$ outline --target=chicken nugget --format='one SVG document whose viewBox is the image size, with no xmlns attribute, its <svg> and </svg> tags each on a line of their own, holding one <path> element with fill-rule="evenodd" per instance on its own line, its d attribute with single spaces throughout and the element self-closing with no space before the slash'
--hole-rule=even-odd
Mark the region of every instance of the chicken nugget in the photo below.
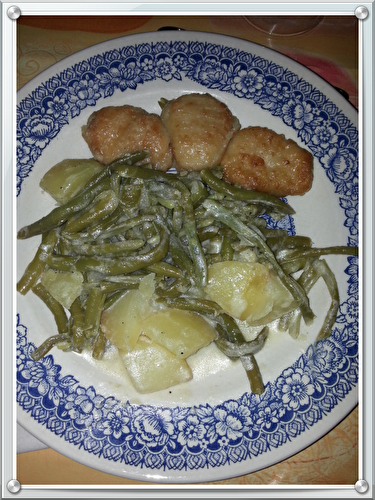
<svg viewBox="0 0 375 500">
<path fill-rule="evenodd" d="M 237 184 L 244 188 L 266 193 L 279 197 L 291 195 L 302 195 L 311 189 L 313 178 L 313 157 L 310 152 L 300 147 L 295 141 L 264 127 L 252 126 L 240 130 L 235 133 L 229 144 L 221 162 L 223 169 L 223 179 L 232 184 Z"/>
<path fill-rule="evenodd" d="M 86 125 L 82 127 L 82 135 L 95 159 L 105 165 L 127 153 L 133 153 L 143 150 L 147 150 L 151 153 L 149 159 L 155 169 L 166 171 L 172 166 L 172 153 L 169 136 L 159 116 L 148 112 L 141 108 L 128 105 L 121 106 L 108 106 L 94 112 L 89 118 Z"/>
<path fill-rule="evenodd" d="M 192 93 L 184 95 L 167 102 L 162 111 L 161 118 L 171 138 L 172 144 L 174 167 L 179 171 L 185 170 L 190 171 L 213 167 L 218 165 L 233 134 L 240 127 L 238 119 L 234 116 L 225 104 L 209 94 Z"/>
</svg>

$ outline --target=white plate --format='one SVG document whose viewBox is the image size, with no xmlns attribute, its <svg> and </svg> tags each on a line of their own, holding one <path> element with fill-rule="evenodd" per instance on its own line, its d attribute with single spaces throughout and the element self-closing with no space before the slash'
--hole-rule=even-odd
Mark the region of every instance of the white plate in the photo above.
<svg viewBox="0 0 375 500">
<path fill-rule="evenodd" d="M 33 362 L 28 353 L 54 331 L 54 322 L 34 295 L 18 296 L 17 361 L 17 391 L 20 424 L 53 449 L 81 463 L 108 473 L 140 480 L 175 483 L 212 481 L 249 473 L 276 463 L 302 450 L 330 430 L 351 411 L 357 401 L 358 359 L 358 265 L 356 257 L 330 256 L 328 260 L 337 277 L 341 298 L 340 310 L 332 335 L 314 350 L 311 346 L 328 306 L 329 297 L 323 285 L 317 285 L 310 302 L 318 318 L 311 329 L 304 329 L 300 339 L 294 340 L 287 335 L 273 335 L 257 357 L 266 385 L 266 392 L 261 396 L 251 395 L 242 367 L 208 349 L 195 356 L 193 381 L 160 393 L 142 396 L 132 390 L 109 352 L 109 363 L 94 363 L 87 358 L 54 350 L 38 363 Z M 315 246 L 356 245 L 358 226 L 358 147 L 357 112 L 337 91 L 309 70 L 273 51 L 240 39 L 196 32 L 159 32 L 124 37 L 97 45 L 67 58 L 41 74 L 19 92 L 18 117 L 18 228 L 46 214 L 55 204 L 39 187 L 40 178 L 53 165 L 64 158 L 91 157 L 79 130 L 92 112 L 104 106 L 128 103 L 159 113 L 158 98 L 172 98 L 187 92 L 209 92 L 226 103 L 242 124 L 267 126 L 311 150 L 315 158 L 313 188 L 306 195 L 289 199 L 297 215 L 282 222 L 290 231 L 310 236 Z M 41 240 L 36 237 L 18 242 L 18 269 L 20 276 Z"/>
</svg>

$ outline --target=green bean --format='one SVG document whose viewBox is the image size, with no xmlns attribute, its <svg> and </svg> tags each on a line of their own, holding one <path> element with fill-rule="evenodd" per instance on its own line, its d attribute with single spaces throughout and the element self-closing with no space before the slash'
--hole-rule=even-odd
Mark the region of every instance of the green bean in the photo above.
<svg viewBox="0 0 375 500">
<path fill-rule="evenodd" d="M 160 298 L 156 299 L 157 302 L 162 303 L 166 306 L 170 308 L 181 309 L 217 316 L 223 313 L 222 308 L 215 302 L 208 299 L 204 299 L 191 297 L 180 297 L 172 299 L 166 298 Z"/>
<path fill-rule="evenodd" d="M 61 335 L 60 333 L 56 335 L 52 336 L 47 339 L 38 347 L 32 352 L 30 356 L 34 361 L 38 361 L 42 358 L 54 347 L 59 344 L 70 340 L 70 336 L 65 334 Z"/>
<path fill-rule="evenodd" d="M 107 165 L 107 167 L 111 172 L 116 171 L 116 168 L 122 165 L 134 165 L 148 159 L 150 155 L 149 151 L 144 150 L 130 153 L 125 153 L 120 157 L 114 160 Z"/>
<path fill-rule="evenodd" d="M 279 249 L 284 249 L 307 248 L 311 248 L 312 243 L 311 238 L 303 236 L 291 236 L 283 236 L 279 237 L 275 236 L 268 237 L 266 241 L 271 250 L 275 252 Z"/>
<path fill-rule="evenodd" d="M 181 278 L 183 274 L 181 270 L 181 269 L 178 268 L 170 264 L 165 262 L 160 261 L 153 264 L 147 266 L 146 269 L 150 272 L 155 272 L 153 273 L 173 278 Z"/>
<path fill-rule="evenodd" d="M 120 282 L 114 283 L 116 282 L 110 282 L 102 281 L 98 286 L 102 292 L 104 292 L 106 295 L 114 292 L 127 290 L 134 289 L 138 289 L 139 287 L 139 283 L 130 283 Z"/>
<path fill-rule="evenodd" d="M 130 185 L 128 186 L 123 186 L 121 192 L 119 202 L 125 211 L 131 211 L 138 208 L 142 193 L 142 185 Z"/>
<path fill-rule="evenodd" d="M 283 229 L 265 227 L 261 227 L 263 228 L 260 228 L 262 233 L 268 241 L 271 238 L 279 238 L 288 237 L 289 235 L 287 231 Z M 260 219 L 263 220 L 265 219 Z"/>
<path fill-rule="evenodd" d="M 233 343 L 240 343 L 246 341 L 238 325 L 232 316 L 224 312 L 222 312 L 217 318 L 219 323 L 224 329 L 228 340 Z"/>
<path fill-rule="evenodd" d="M 244 354 L 239 357 L 245 371 L 250 384 L 251 391 L 255 394 L 262 394 L 265 390 L 261 374 L 257 363 L 253 353 Z M 218 316 L 218 321 L 216 325 L 216 329 L 219 334 L 219 338 L 223 338 L 224 336 L 232 343 L 241 345 L 245 340 L 243 335 L 234 319 L 226 313 L 223 313 Z M 261 331 L 262 335 L 260 338 L 260 345 L 264 341 L 268 334 L 268 326 L 266 329 Z"/>
<path fill-rule="evenodd" d="M 183 223 L 183 212 L 181 206 L 177 206 L 173 209 L 172 216 L 172 231 L 177 237 L 182 229 Z"/>
<path fill-rule="evenodd" d="M 105 299 L 105 293 L 99 288 L 94 287 L 90 291 L 87 301 L 86 306 L 84 322 L 84 329 L 86 338 L 95 337 L 99 331 L 100 319 Z"/>
<path fill-rule="evenodd" d="M 43 238 L 32 261 L 28 264 L 22 276 L 17 284 L 17 291 L 23 295 L 25 295 L 37 282 L 46 267 L 46 262 L 49 255 L 51 255 L 58 241 L 58 235 L 56 231 L 49 231 Z"/>
<path fill-rule="evenodd" d="M 118 207 L 118 199 L 113 190 L 107 190 L 98 194 L 93 201 L 91 206 L 82 214 L 77 217 L 76 216 L 68 220 L 64 229 L 64 233 L 78 233 L 99 220 L 101 220 L 112 213 Z"/>
<path fill-rule="evenodd" d="M 194 280 L 194 266 L 192 261 L 189 256 L 186 252 L 181 243 L 179 239 L 172 234 L 171 234 L 169 248 L 171 257 L 178 267 L 183 271 L 189 276 L 191 280 Z"/>
<path fill-rule="evenodd" d="M 80 272 L 91 271 L 96 271 L 110 275 L 115 275 L 129 273 L 145 268 L 162 260 L 167 255 L 169 246 L 169 231 L 165 228 L 160 226 L 160 241 L 156 246 L 146 253 L 138 255 L 131 255 L 124 258 L 115 260 L 103 257 L 87 256 L 68 256 L 52 255 L 48 257 L 47 261 L 50 266 L 60 270 L 71 271 L 76 270 Z"/>
<path fill-rule="evenodd" d="M 211 170 L 207 169 L 203 169 L 200 173 L 203 180 L 207 184 L 213 189 L 218 192 L 235 199 L 252 203 L 264 205 L 268 210 L 275 211 L 284 215 L 291 215 L 295 213 L 294 209 L 282 201 L 280 199 L 268 194 L 248 190 L 237 187 L 223 181 L 213 174 Z"/>
<path fill-rule="evenodd" d="M 317 248 L 310 248 L 284 249 L 277 252 L 277 257 L 281 265 L 285 264 L 296 259 L 318 258 L 324 255 L 329 255 L 333 254 L 338 255 L 358 256 L 358 248 L 351 246 L 329 246 L 331 247 Z"/>
<path fill-rule="evenodd" d="M 304 269 L 306 265 L 310 260 L 311 259 L 300 257 L 302 258 L 296 258 L 292 260 L 285 262 L 281 264 L 283 269 L 286 274 L 293 274 L 298 272 Z"/>
<path fill-rule="evenodd" d="M 302 274 L 298 279 L 298 281 L 308 294 L 312 288 L 321 276 L 324 280 L 331 295 L 331 304 L 328 311 L 316 340 L 316 341 L 321 340 L 329 336 L 331 332 L 338 312 L 339 304 L 339 293 L 337 283 L 334 275 L 327 264 L 325 260 L 315 260 L 307 263 Z M 300 318 L 301 314 L 299 308 L 290 313 L 287 317 L 281 319 L 279 323 L 281 329 L 288 330 L 289 334 L 294 338 L 298 337 L 299 331 Z"/>
<path fill-rule="evenodd" d="M 123 208 L 119 204 L 113 212 L 99 220 L 88 228 L 87 229 L 87 240 L 90 236 L 95 239 L 97 238 L 107 230 L 115 225 L 121 218 L 124 214 Z"/>
<path fill-rule="evenodd" d="M 100 360 L 103 358 L 105 350 L 106 344 L 106 338 L 102 330 L 99 327 L 99 330 L 95 338 L 93 343 L 92 354 L 93 359 Z"/>
<path fill-rule="evenodd" d="M 78 297 L 73 301 L 69 310 L 70 314 L 72 335 L 72 344 L 73 348 L 79 352 L 83 349 L 86 341 L 85 330 L 85 312 L 82 306 L 81 299 L 82 298 Z"/>
<path fill-rule="evenodd" d="M 162 110 L 168 102 L 169 101 L 165 98 L 160 98 L 158 102 L 160 107 L 161 107 Z"/>
<path fill-rule="evenodd" d="M 194 208 L 198 207 L 207 197 L 208 196 L 208 192 L 206 188 L 203 183 L 197 180 L 193 180 L 190 184 L 189 188 L 191 193 L 191 197 L 193 205 Z"/>
<path fill-rule="evenodd" d="M 83 244 L 79 244 L 79 239 L 74 245 L 68 240 L 63 240 L 66 246 L 67 252 L 74 252 L 78 253 L 83 256 L 105 256 L 107 257 L 114 256 L 118 257 L 118 254 L 123 254 L 131 250 L 137 250 L 143 247 L 146 242 L 142 239 L 138 239 L 126 240 L 117 242 L 109 243 Z"/>
<path fill-rule="evenodd" d="M 289 312 L 279 319 L 278 324 L 279 329 L 283 331 L 288 331 L 289 335 L 293 338 L 297 338 L 300 333 L 301 317 L 300 309 L 297 308 Z"/>
<path fill-rule="evenodd" d="M 221 249 L 221 257 L 223 261 L 231 261 L 233 260 L 234 252 L 232 245 L 233 239 L 227 236 L 223 236 L 222 244 Z"/>
<path fill-rule="evenodd" d="M 57 328 L 59 334 L 65 334 L 69 331 L 68 318 L 65 311 L 64 307 L 55 299 L 43 285 L 39 282 L 32 287 L 32 291 L 44 302 L 53 315 Z"/>
<path fill-rule="evenodd" d="M 20 229 L 17 235 L 18 239 L 25 239 L 49 231 L 58 227 L 67 221 L 68 219 L 87 207 L 92 202 L 96 196 L 104 190 L 110 188 L 109 169 L 104 169 L 98 173 L 94 175 L 81 191 L 66 203 L 55 208 L 45 216 L 33 223 Z"/>
<path fill-rule="evenodd" d="M 155 293 L 158 298 L 156 299 L 157 303 L 160 300 L 170 300 L 178 298 L 183 293 L 187 290 L 189 286 L 189 282 L 184 278 L 177 278 L 171 282 L 163 281 L 158 284 L 155 290 Z"/>
<path fill-rule="evenodd" d="M 110 294 L 107 295 L 103 307 L 103 311 L 109 308 L 120 298 L 129 290 L 126 287 L 125 289 L 119 290 Z"/>
<path fill-rule="evenodd" d="M 142 215 L 139 215 L 128 219 L 113 226 L 113 227 L 109 228 L 97 237 L 98 241 L 104 239 L 108 239 L 115 236 L 118 236 L 119 234 L 123 234 L 128 230 L 146 222 L 151 222 L 156 220 L 156 216 L 151 214 L 146 214 Z"/>
<path fill-rule="evenodd" d="M 197 285 L 203 287 L 207 284 L 207 265 L 204 253 L 199 240 L 197 233 L 193 206 L 189 190 L 186 187 L 175 175 L 149 169 L 143 169 L 133 166 L 128 166 L 118 171 L 125 177 L 135 177 L 145 179 L 158 179 L 162 181 L 167 182 L 173 187 L 177 189 L 181 192 L 181 205 L 184 215 L 184 229 L 189 242 L 189 246 L 192 259 L 195 266 L 195 273 Z"/>
<path fill-rule="evenodd" d="M 116 196 L 116 197 L 118 200 L 120 196 L 120 192 L 122 181 L 121 177 L 116 173 L 112 173 L 112 174 L 110 177 L 110 190 L 114 192 Z"/>
<path fill-rule="evenodd" d="M 259 395 L 263 393 L 265 389 L 260 370 L 256 360 L 253 354 L 249 354 L 241 357 L 240 359 L 245 370 L 249 381 L 252 393 Z"/>
<path fill-rule="evenodd" d="M 333 326 L 335 322 L 339 308 L 340 301 L 339 298 L 339 292 L 337 282 L 334 274 L 331 270 L 327 264 L 325 260 L 317 260 L 312 263 L 313 266 L 324 280 L 327 286 L 329 292 L 331 296 L 331 303 L 329 309 L 325 318 L 322 326 L 316 339 L 316 343 L 317 342 L 326 338 L 331 334 Z"/>
<path fill-rule="evenodd" d="M 156 236 L 158 236 L 158 232 L 153 223 L 144 222 L 142 226 L 141 225 L 142 232 L 147 240 L 150 240 Z"/>
<path fill-rule="evenodd" d="M 76 263 L 80 256 L 75 256 L 56 254 L 49 254 L 46 259 L 46 263 L 48 267 L 55 269 L 59 271 L 73 271 L 77 270 L 76 267 Z"/>
<path fill-rule="evenodd" d="M 309 260 L 318 258 L 325 255 L 337 255 L 358 256 L 358 248 L 350 246 L 331 246 L 333 247 L 317 248 L 305 248 L 283 249 L 276 252 L 276 256 L 280 264 L 286 273 L 289 274 L 295 273 L 303 269 L 306 264 Z"/>
<path fill-rule="evenodd" d="M 215 200 L 205 200 L 203 205 L 209 212 L 214 214 L 217 219 L 226 224 L 231 228 L 238 232 L 239 235 L 250 243 L 256 245 L 263 253 L 265 257 L 270 263 L 278 275 L 281 281 L 284 285 L 291 293 L 300 308 L 306 324 L 311 324 L 314 318 L 314 314 L 311 309 L 307 295 L 301 286 L 290 275 L 286 274 L 273 253 L 266 243 L 264 239 L 254 227 L 251 228 L 240 221 L 231 214 L 231 212 L 222 207 Z"/>
<path fill-rule="evenodd" d="M 219 339 L 216 339 L 216 344 L 221 351 L 228 357 L 233 359 L 241 358 L 250 354 L 255 354 L 260 351 L 263 347 L 269 333 L 269 329 L 266 325 L 259 333 L 255 339 L 250 341 L 244 340 L 240 342 L 232 342 L 226 339 L 223 334 L 219 335 Z"/>
<path fill-rule="evenodd" d="M 208 226 L 198 229 L 197 233 L 200 241 L 202 243 L 218 235 L 219 229 L 217 226 Z"/>
</svg>

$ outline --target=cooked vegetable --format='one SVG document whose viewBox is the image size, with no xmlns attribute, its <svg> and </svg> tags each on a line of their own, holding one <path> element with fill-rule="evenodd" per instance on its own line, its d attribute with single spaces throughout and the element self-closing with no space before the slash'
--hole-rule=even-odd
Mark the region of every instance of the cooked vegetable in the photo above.
<svg viewBox="0 0 375 500">
<path fill-rule="evenodd" d="M 33 258 L 26 268 L 21 278 L 17 284 L 17 291 L 24 295 L 37 283 L 46 268 L 46 261 L 48 256 L 51 255 L 58 241 L 58 235 L 56 231 L 49 231 L 43 238 Z"/>
<path fill-rule="evenodd" d="M 228 313 L 235 318 L 253 325 L 266 324 L 296 308 L 296 304 L 291 294 L 282 284 L 275 271 L 258 262 L 225 261 L 212 264 L 208 271 L 208 285 L 204 288 L 207 295 L 216 302 Z"/>
<path fill-rule="evenodd" d="M 69 324 L 67 315 L 64 307 L 60 301 L 56 300 L 43 284 L 39 281 L 31 290 L 42 300 L 52 313 L 54 317 L 58 332 L 61 334 L 67 333 L 69 330 Z"/>
<path fill-rule="evenodd" d="M 64 204 L 79 192 L 95 174 L 104 169 L 102 164 L 93 159 L 65 159 L 49 169 L 40 181 L 40 187 L 47 192 L 60 204 Z"/>
<path fill-rule="evenodd" d="M 137 288 L 136 290 L 129 290 L 110 307 L 103 312 L 101 320 L 101 326 L 104 333 L 109 341 L 118 348 L 124 351 L 131 351 L 135 346 L 141 333 L 141 325 L 144 318 L 150 311 L 150 306 L 149 302 Z"/>
<path fill-rule="evenodd" d="M 129 375 L 137 391 L 141 393 L 155 392 L 191 380 L 193 376 L 191 369 L 186 361 L 175 355 L 170 351 L 161 345 L 142 335 L 137 342 L 133 350 L 129 352 L 120 351 L 120 354 Z"/>
<path fill-rule="evenodd" d="M 132 381 L 139 392 L 155 391 L 192 379 L 189 357 L 212 342 L 231 359 L 241 361 L 253 392 L 259 394 L 265 389 L 254 355 L 267 344 L 268 323 L 278 318 L 280 328 L 296 338 L 302 319 L 309 325 L 314 317 L 308 294 L 320 277 L 325 281 L 332 300 L 318 340 L 329 335 L 336 317 L 339 301 L 337 285 L 333 274 L 321 256 L 328 254 L 357 255 L 358 249 L 351 247 L 313 248 L 309 237 L 288 235 L 285 230 L 269 228 L 263 216 L 266 212 L 279 219 L 295 212 L 282 200 L 229 185 L 222 180 L 220 168 L 207 171 L 173 174 L 154 170 L 146 161 L 149 153 L 141 151 L 116 160 L 92 176 L 79 192 L 41 219 L 21 229 L 17 236 L 22 239 L 42 234 L 42 242 L 16 287 L 22 295 L 31 289 L 48 305 L 56 320 L 58 335 L 53 335 L 32 353 L 36 361 L 55 346 L 64 350 L 89 351 L 94 359 L 100 360 L 105 355 L 107 343 L 117 348 Z M 242 320 L 257 328 L 264 326 L 253 340 L 247 341 L 241 330 Z"/>
<path fill-rule="evenodd" d="M 83 278 L 82 273 L 75 271 L 71 272 L 59 271 L 50 268 L 45 271 L 41 277 L 41 283 L 54 299 L 60 303 L 64 307 L 69 309 L 76 298 L 81 295 L 82 290 Z"/>
<path fill-rule="evenodd" d="M 141 327 L 143 334 L 159 344 L 164 346 L 178 357 L 184 359 L 190 356 L 216 339 L 217 334 L 215 330 L 204 318 L 195 312 L 175 309 L 166 309 L 157 311 L 147 316 L 143 321 Z"/>
<path fill-rule="evenodd" d="M 245 224 L 237 218 L 233 216 L 229 210 L 221 206 L 218 202 L 211 200 L 205 200 L 203 206 L 217 217 L 217 219 L 233 229 L 244 239 L 251 245 L 257 246 L 262 253 L 264 258 L 270 263 L 282 283 L 291 293 L 302 312 L 304 319 L 307 324 L 311 324 L 314 318 L 314 314 L 310 307 L 308 298 L 305 292 L 295 279 L 285 272 L 266 242 L 262 234 L 253 226 Z"/>
</svg>

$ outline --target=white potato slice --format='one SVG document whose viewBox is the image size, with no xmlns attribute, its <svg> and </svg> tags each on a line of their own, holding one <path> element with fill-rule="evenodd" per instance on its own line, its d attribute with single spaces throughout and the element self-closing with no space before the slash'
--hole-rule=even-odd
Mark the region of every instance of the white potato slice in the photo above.
<svg viewBox="0 0 375 500">
<path fill-rule="evenodd" d="M 103 165 L 93 159 L 65 159 L 55 165 L 46 172 L 40 182 L 40 187 L 47 192 L 60 204 L 64 204 L 81 190 L 85 184 L 89 181 L 92 176 L 104 169 Z"/>
<path fill-rule="evenodd" d="M 57 271 L 53 269 L 49 269 L 41 276 L 41 283 L 54 298 L 65 308 L 69 309 L 74 300 L 82 293 L 83 276 L 80 272 L 74 271 Z"/>
<path fill-rule="evenodd" d="M 172 386 L 186 382 L 192 379 L 193 375 L 189 366 L 185 360 L 180 359 L 167 349 L 159 344 L 154 342 L 145 335 L 141 335 L 138 340 L 133 350 L 129 352 L 119 350 L 120 356 L 125 366 L 134 386 L 139 393 L 150 393 L 166 389 Z"/>
<path fill-rule="evenodd" d="M 150 307 L 149 302 L 141 292 L 137 289 L 128 291 L 110 307 L 103 312 L 101 318 L 101 328 L 107 339 L 118 348 L 126 351 L 130 351 L 134 348 L 139 336 L 141 332 L 141 325 L 144 318 L 150 311 Z"/>
<path fill-rule="evenodd" d="M 174 309 L 162 309 L 149 315 L 142 323 L 142 333 L 159 344 L 165 347 L 173 353 L 179 358 L 186 358 L 212 342 L 217 336 L 215 329 L 201 316 L 197 313 L 189 311 Z"/>
<path fill-rule="evenodd" d="M 223 309 L 234 317 L 255 326 L 268 323 L 297 307 L 289 291 L 283 286 L 275 272 L 264 265 L 259 263 L 232 261 L 213 263 L 208 270 L 208 284 L 204 289 L 209 297 L 220 305 Z"/>
</svg>

